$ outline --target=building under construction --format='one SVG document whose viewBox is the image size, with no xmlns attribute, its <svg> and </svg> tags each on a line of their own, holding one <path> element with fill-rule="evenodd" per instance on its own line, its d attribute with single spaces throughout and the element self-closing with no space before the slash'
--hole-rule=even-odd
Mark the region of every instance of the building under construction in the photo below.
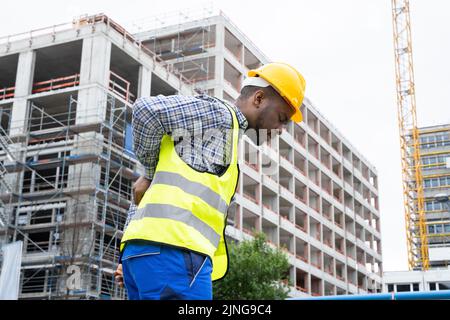
<svg viewBox="0 0 450 320">
<path fill-rule="evenodd" d="M 90 298 L 122 298 L 124 293 L 114 284 L 113 272 L 117 266 L 120 240 L 131 199 L 131 186 L 142 171 L 132 153 L 130 129 L 132 104 L 136 97 L 161 94 L 193 94 L 191 87 L 182 76 L 171 71 L 151 52 L 142 46 L 119 25 L 104 15 L 83 18 L 71 23 L 0 39 L 0 109 L 1 129 L 0 136 L 1 192 L 4 226 L 1 231 L 2 242 L 24 241 L 20 298 L 24 299 L 73 297 Z M 80 286 L 69 290 L 66 284 L 69 266 L 78 266 L 82 276 Z"/>
<path fill-rule="evenodd" d="M 133 155 L 130 124 L 133 101 L 139 96 L 206 93 L 231 101 L 237 98 L 246 71 L 270 61 L 224 14 L 214 15 L 144 29 L 133 35 L 104 15 L 82 18 L 72 23 L 0 39 L 0 143 L 1 202 L 5 224 L 0 234 L 3 242 L 24 240 L 20 298 L 124 298 L 124 292 L 114 283 L 112 275 L 118 260 L 118 249 L 128 208 L 131 202 L 131 184 L 144 171 Z M 291 296 L 327 295 L 375 292 L 381 289 L 382 262 L 377 173 L 375 169 L 306 98 L 304 120 L 301 124 L 290 123 L 282 134 L 258 148 L 247 135 L 243 137 L 240 156 L 241 175 L 234 206 L 229 218 L 226 234 L 231 239 L 239 240 L 251 238 L 255 231 L 264 232 L 270 244 L 286 251 L 290 262 Z M 68 268 L 74 265 L 81 267 L 82 284 L 76 289 L 67 287 Z"/>
</svg>

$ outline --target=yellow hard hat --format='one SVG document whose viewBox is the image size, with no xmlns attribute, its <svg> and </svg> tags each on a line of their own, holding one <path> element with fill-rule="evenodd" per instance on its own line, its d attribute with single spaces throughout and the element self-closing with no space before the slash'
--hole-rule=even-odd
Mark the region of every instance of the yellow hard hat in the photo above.
<svg viewBox="0 0 450 320">
<path fill-rule="evenodd" d="M 267 81 L 285 100 L 295 111 L 295 112 L 291 119 L 296 122 L 300 122 L 304 119 L 300 109 L 303 102 L 306 83 L 302 75 L 293 67 L 285 63 L 273 62 L 275 63 L 269 63 L 257 69 L 251 70 L 248 71 L 248 77 L 260 77 Z"/>
</svg>

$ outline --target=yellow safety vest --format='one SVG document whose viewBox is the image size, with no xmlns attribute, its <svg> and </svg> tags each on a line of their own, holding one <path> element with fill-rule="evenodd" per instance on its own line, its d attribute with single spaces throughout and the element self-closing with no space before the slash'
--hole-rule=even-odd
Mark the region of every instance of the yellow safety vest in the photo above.
<svg viewBox="0 0 450 320">
<path fill-rule="evenodd" d="M 198 172 L 183 161 L 176 152 L 171 136 L 165 134 L 161 142 L 159 158 L 151 185 L 144 195 L 138 206 L 138 210 L 127 227 L 122 238 L 120 249 L 122 251 L 126 242 L 135 239 L 146 240 L 188 249 L 211 257 L 213 265 L 212 280 L 218 280 L 225 276 L 228 266 L 227 248 L 224 235 L 226 223 L 227 211 L 235 191 L 239 176 L 238 155 L 239 126 L 235 112 L 229 105 L 225 104 L 231 113 L 233 122 L 232 147 L 232 155 L 227 170 L 220 176 L 204 172 Z"/>
</svg>

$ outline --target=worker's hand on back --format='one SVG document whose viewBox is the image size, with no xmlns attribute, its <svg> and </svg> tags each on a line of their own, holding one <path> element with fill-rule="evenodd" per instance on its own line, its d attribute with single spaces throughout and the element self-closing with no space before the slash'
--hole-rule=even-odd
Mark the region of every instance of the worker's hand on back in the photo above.
<svg viewBox="0 0 450 320">
<path fill-rule="evenodd" d="M 152 181 L 143 176 L 142 176 L 138 178 L 138 179 L 133 185 L 134 199 L 135 205 L 138 205 L 140 202 L 145 193 L 150 186 Z"/>
<path fill-rule="evenodd" d="M 124 283 L 123 281 L 123 277 L 122 264 L 119 264 L 114 274 L 116 282 L 118 283 L 120 287 L 123 287 Z"/>
</svg>

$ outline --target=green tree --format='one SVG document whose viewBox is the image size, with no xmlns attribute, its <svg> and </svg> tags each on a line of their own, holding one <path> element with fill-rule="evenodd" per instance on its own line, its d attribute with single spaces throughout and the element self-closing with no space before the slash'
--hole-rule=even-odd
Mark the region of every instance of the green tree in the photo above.
<svg viewBox="0 0 450 320">
<path fill-rule="evenodd" d="M 277 249 L 271 248 L 265 241 L 265 235 L 258 232 L 253 240 L 244 241 L 237 244 L 228 242 L 229 266 L 228 273 L 223 279 L 213 283 L 213 291 L 214 299 L 219 300 L 248 300 L 257 299 L 261 300 L 272 299 L 287 299 L 289 290 L 287 285 L 288 281 L 289 262 L 285 253 Z"/>
</svg>

